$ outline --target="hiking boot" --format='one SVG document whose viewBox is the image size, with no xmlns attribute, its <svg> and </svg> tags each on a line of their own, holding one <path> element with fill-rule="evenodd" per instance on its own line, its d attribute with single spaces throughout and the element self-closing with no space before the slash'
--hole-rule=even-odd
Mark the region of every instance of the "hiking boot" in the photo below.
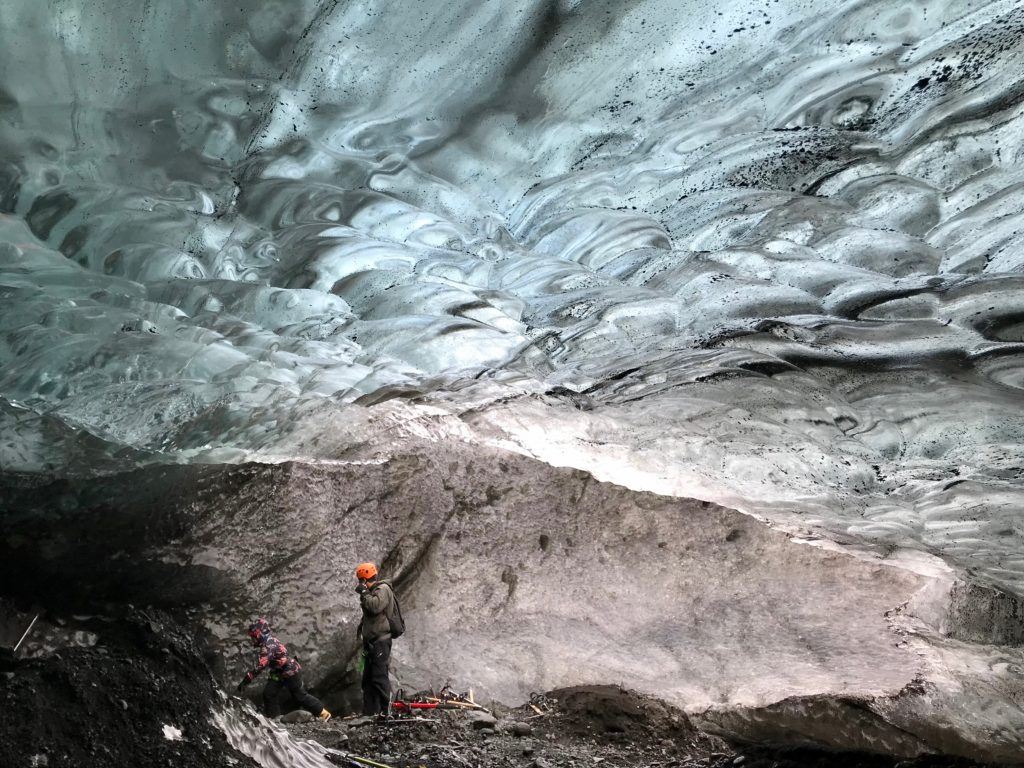
<svg viewBox="0 0 1024 768">
<path fill-rule="evenodd" d="M 329 711 L 324 708 L 319 715 L 320 721 L 326 722 L 331 719 L 332 715 Z"/>
</svg>

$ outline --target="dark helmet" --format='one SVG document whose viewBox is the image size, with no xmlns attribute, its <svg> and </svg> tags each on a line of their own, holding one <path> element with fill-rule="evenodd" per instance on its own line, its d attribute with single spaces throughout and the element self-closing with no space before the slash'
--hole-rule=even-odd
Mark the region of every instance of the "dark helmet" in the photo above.
<svg viewBox="0 0 1024 768">
<path fill-rule="evenodd" d="M 251 623 L 248 630 L 248 634 L 254 643 L 261 643 L 271 636 L 271 627 L 266 619 L 261 617 Z"/>
</svg>

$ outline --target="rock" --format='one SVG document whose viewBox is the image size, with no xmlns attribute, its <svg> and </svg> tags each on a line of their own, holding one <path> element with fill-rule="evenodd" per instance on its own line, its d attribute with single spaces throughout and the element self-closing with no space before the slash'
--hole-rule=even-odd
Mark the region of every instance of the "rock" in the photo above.
<svg viewBox="0 0 1024 768">
<path fill-rule="evenodd" d="M 492 728 L 485 727 L 478 730 L 483 736 L 487 737 L 492 736 L 496 734 L 496 730 Z"/>
<path fill-rule="evenodd" d="M 744 763 L 746 758 L 742 755 L 740 755 L 735 758 L 732 762 L 733 765 L 740 765 Z"/>
<path fill-rule="evenodd" d="M 470 711 L 467 717 L 473 729 L 477 730 L 486 729 L 495 730 L 498 720 L 492 715 L 486 712 L 478 711 Z"/>
<path fill-rule="evenodd" d="M 339 730 L 334 727 L 330 727 L 319 730 L 315 739 L 325 747 L 337 749 L 344 748 L 350 739 L 344 730 Z"/>
<path fill-rule="evenodd" d="M 310 721 L 314 720 L 314 716 L 306 710 L 299 709 L 285 714 L 280 719 L 281 722 L 290 724 L 310 722 Z"/>
<path fill-rule="evenodd" d="M 535 748 L 532 746 L 524 746 L 522 750 L 522 756 L 527 757 L 533 756 L 535 752 Z"/>
<path fill-rule="evenodd" d="M 538 756 L 531 764 L 531 768 L 553 768 L 552 764 L 543 758 Z"/>
<path fill-rule="evenodd" d="M 514 722 L 509 726 L 509 730 L 513 735 L 522 737 L 532 735 L 533 729 L 530 724 L 523 722 Z"/>
</svg>

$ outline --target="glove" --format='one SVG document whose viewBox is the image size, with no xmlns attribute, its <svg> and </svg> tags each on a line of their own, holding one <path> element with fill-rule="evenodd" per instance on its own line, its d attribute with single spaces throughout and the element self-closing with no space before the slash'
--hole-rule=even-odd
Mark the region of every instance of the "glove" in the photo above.
<svg viewBox="0 0 1024 768">
<path fill-rule="evenodd" d="M 241 693 L 245 687 L 249 685 L 253 681 L 253 676 L 251 672 L 247 672 L 245 677 L 239 683 L 236 688 L 237 692 Z"/>
<path fill-rule="evenodd" d="M 359 594 L 361 595 L 365 593 L 367 591 L 367 587 L 363 584 L 359 584 L 359 585 L 355 587 L 355 591 Z"/>
</svg>

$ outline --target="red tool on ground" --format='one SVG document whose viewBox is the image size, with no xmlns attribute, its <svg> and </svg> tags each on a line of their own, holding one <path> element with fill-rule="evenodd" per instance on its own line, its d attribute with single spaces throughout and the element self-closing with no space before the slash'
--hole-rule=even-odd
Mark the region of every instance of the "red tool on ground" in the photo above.
<svg viewBox="0 0 1024 768">
<path fill-rule="evenodd" d="M 392 704 L 392 708 L 399 712 L 406 712 L 414 710 L 418 710 L 435 709 L 439 708 L 439 702 L 394 701 Z"/>
<path fill-rule="evenodd" d="M 469 709 L 487 711 L 485 708 L 473 701 L 472 689 L 466 694 L 456 694 L 447 683 L 438 694 L 433 691 L 422 691 L 405 698 L 399 698 L 392 702 L 392 711 L 397 714 L 409 714 L 416 710 L 440 709 L 445 710 L 465 710 Z M 399 697 L 404 693 L 399 690 Z"/>
</svg>

